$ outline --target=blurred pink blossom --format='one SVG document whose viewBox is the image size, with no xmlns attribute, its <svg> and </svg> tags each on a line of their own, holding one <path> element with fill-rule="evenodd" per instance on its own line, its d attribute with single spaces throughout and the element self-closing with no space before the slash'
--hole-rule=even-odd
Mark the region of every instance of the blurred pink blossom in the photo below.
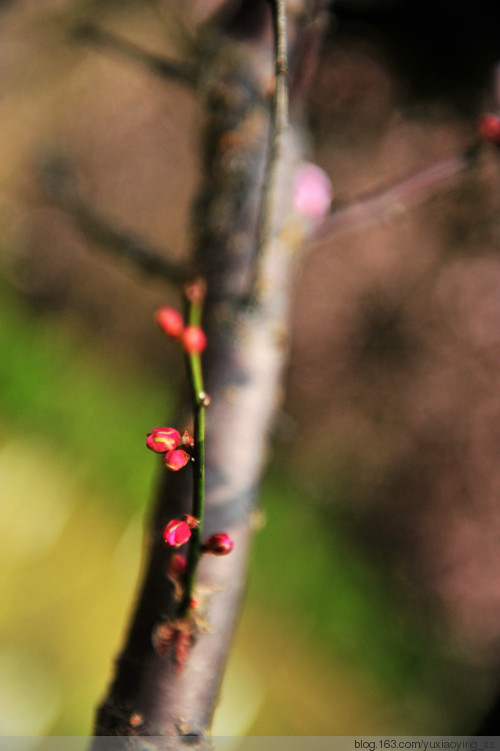
<svg viewBox="0 0 500 751">
<path fill-rule="evenodd" d="M 332 198 L 332 189 L 331 182 L 328 176 L 321 168 L 314 164 L 310 163 L 303 163 L 294 176 L 293 187 L 293 203 L 294 209 L 310 220 L 319 221 L 329 212 Z"/>
</svg>

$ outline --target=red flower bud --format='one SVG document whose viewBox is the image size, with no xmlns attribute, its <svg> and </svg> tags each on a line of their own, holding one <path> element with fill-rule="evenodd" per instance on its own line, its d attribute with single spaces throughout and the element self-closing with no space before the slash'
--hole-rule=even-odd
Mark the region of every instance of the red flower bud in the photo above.
<svg viewBox="0 0 500 751">
<path fill-rule="evenodd" d="M 181 449 L 175 449 L 166 452 L 163 457 L 163 464 L 168 468 L 174 471 L 177 471 L 181 469 L 189 462 L 191 458 L 188 453 Z"/>
<path fill-rule="evenodd" d="M 182 555 L 178 553 L 171 556 L 168 568 L 168 576 L 175 579 L 184 574 L 187 564 L 186 558 Z M 165 534 L 165 530 L 168 528 L 165 528 L 164 532 Z"/>
<path fill-rule="evenodd" d="M 155 316 L 156 321 L 162 330 L 168 335 L 174 338 L 180 338 L 184 329 L 184 321 L 182 315 L 175 309 L 169 306 L 160 308 L 156 313 Z"/>
<path fill-rule="evenodd" d="M 190 354 L 198 354 L 202 352 L 206 345 L 206 336 L 201 327 L 194 325 L 189 325 L 183 331 L 181 337 L 182 344 L 186 352 Z"/>
<path fill-rule="evenodd" d="M 494 144 L 500 147 L 500 117 L 490 113 L 486 113 L 481 115 L 478 121 L 478 128 L 480 136 L 483 140 Z"/>
<path fill-rule="evenodd" d="M 168 427 L 154 428 L 151 432 L 147 434 L 146 444 L 148 448 L 156 452 L 161 453 L 177 448 L 181 441 L 180 433 L 175 429 Z"/>
<path fill-rule="evenodd" d="M 231 552 L 234 546 L 232 539 L 225 533 L 216 533 L 206 540 L 203 544 L 201 549 L 203 553 L 207 553 L 215 555 L 225 555 Z"/>
<path fill-rule="evenodd" d="M 190 528 L 191 529 L 192 529 L 198 526 L 199 522 L 200 521 L 193 516 L 189 514 L 184 514 L 183 518 Z"/>
<path fill-rule="evenodd" d="M 180 520 L 174 519 L 167 524 L 163 530 L 162 536 L 163 536 L 164 543 L 172 547 L 177 548 L 185 544 L 189 539 L 191 535 L 191 531 L 186 522 Z"/>
</svg>

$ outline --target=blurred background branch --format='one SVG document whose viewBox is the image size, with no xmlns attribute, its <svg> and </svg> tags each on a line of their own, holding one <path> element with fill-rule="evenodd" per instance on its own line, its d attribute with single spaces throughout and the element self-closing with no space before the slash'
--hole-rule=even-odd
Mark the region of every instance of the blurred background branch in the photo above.
<svg viewBox="0 0 500 751">
<path fill-rule="evenodd" d="M 165 258 L 165 253 L 152 247 L 146 240 L 113 225 L 110 220 L 105 218 L 85 200 L 82 190 L 78 185 L 70 164 L 59 157 L 48 161 L 41 167 L 41 180 L 49 199 L 69 214 L 76 225 L 87 240 L 112 253 L 132 266 L 139 272 L 179 285 L 189 277 L 187 271 L 180 263 L 170 262 Z"/>
</svg>

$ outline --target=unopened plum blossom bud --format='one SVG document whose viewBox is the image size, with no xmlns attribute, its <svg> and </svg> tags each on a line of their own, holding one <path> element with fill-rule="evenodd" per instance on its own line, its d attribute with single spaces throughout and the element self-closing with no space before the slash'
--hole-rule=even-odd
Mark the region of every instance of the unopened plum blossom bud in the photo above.
<svg viewBox="0 0 500 751">
<path fill-rule="evenodd" d="M 202 552 L 217 555 L 225 555 L 231 552 L 234 546 L 232 539 L 225 533 L 216 533 L 206 540 L 201 547 Z"/>
<path fill-rule="evenodd" d="M 181 441 L 180 433 L 175 429 L 168 427 L 161 427 L 159 428 L 154 428 L 151 432 L 147 434 L 146 443 L 147 447 L 155 452 L 162 453 L 177 448 Z"/>
<path fill-rule="evenodd" d="M 496 146 L 500 146 L 500 117 L 494 114 L 486 113 L 481 115 L 478 121 L 478 126 L 479 134 L 483 140 L 495 144 Z"/>
<path fill-rule="evenodd" d="M 175 449 L 166 452 L 163 457 L 163 464 L 168 468 L 174 471 L 177 471 L 183 468 L 190 461 L 191 457 L 188 453 L 181 449 Z"/>
<path fill-rule="evenodd" d="M 304 163 L 295 174 L 293 182 L 293 206 L 295 210 L 306 218 L 313 221 L 319 221 L 327 214 L 330 208 L 332 199 L 332 191 L 331 182 L 328 176 L 321 168 L 314 164 L 310 163 Z"/>
<path fill-rule="evenodd" d="M 168 567 L 168 575 L 172 578 L 177 578 L 185 572 L 187 564 L 186 558 L 182 555 L 176 552 L 171 558 Z"/>
<path fill-rule="evenodd" d="M 184 329 L 184 322 L 181 313 L 172 307 L 167 306 L 161 308 L 156 312 L 155 317 L 156 320 L 161 329 L 168 335 L 177 339 L 181 337 Z"/>
<path fill-rule="evenodd" d="M 181 337 L 181 341 L 185 351 L 189 354 L 198 354 L 202 352 L 206 345 L 206 336 L 201 327 L 194 325 L 188 325 L 183 331 Z"/>
<path fill-rule="evenodd" d="M 200 521 L 193 516 L 194 515 L 188 514 L 184 514 L 183 518 L 190 528 L 191 529 L 192 529 L 198 526 L 199 522 Z"/>
<path fill-rule="evenodd" d="M 162 535 L 164 543 L 172 547 L 177 548 L 185 544 L 189 539 L 191 535 L 191 531 L 187 523 L 181 520 L 174 519 L 167 524 L 163 530 Z"/>
</svg>

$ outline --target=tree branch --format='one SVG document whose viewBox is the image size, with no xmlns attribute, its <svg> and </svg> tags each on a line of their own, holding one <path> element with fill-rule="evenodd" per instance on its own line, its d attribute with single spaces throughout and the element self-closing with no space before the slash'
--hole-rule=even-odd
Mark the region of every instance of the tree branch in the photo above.
<svg viewBox="0 0 500 751">
<path fill-rule="evenodd" d="M 231 555 L 221 559 L 204 556 L 198 568 L 195 584 L 211 633 L 198 632 L 181 666 L 171 656 L 157 652 L 152 637 L 159 625 L 178 613 L 173 588 L 165 574 L 170 555 L 161 541 L 161 531 L 167 522 L 189 511 L 193 485 L 188 473 L 169 473 L 161 487 L 148 534 L 150 547 L 141 591 L 108 694 L 98 711 L 95 735 L 148 735 L 148 747 L 179 749 L 188 743 L 196 748 L 206 748 L 212 716 L 218 700 L 223 671 L 245 587 L 248 554 L 253 532 L 253 514 L 265 455 L 264 448 L 269 427 L 277 402 L 285 359 L 285 338 L 291 268 L 294 256 L 288 243 L 289 233 L 278 233 L 290 216 L 292 176 L 302 157 L 300 127 L 297 122 L 284 133 L 286 143 L 276 166 L 275 190 L 277 196 L 270 221 L 272 242 L 267 243 L 260 259 L 258 307 L 248 307 L 249 282 L 254 276 L 261 195 L 265 180 L 271 118 L 265 88 L 266 73 L 274 56 L 267 46 L 267 26 L 258 37 L 242 38 L 240 26 L 237 41 L 222 40 L 210 61 L 215 76 L 207 76 L 204 175 L 194 215 L 194 267 L 208 284 L 203 317 L 209 344 L 203 358 L 204 383 L 211 399 L 206 428 L 206 491 L 204 525 L 207 536 L 223 529 L 235 543 Z"/>
<path fill-rule="evenodd" d="M 269 141 L 269 154 L 267 160 L 265 181 L 262 196 L 262 203 L 259 224 L 257 230 L 257 255 L 251 287 L 251 299 L 255 300 L 259 293 L 260 261 L 267 245 L 271 242 L 272 236 L 273 200 L 276 194 L 276 180 L 279 161 L 282 155 L 283 141 L 288 125 L 288 91 L 287 82 L 288 68 L 287 45 L 287 22 L 286 5 L 284 0 L 269 0 L 272 9 L 273 25 L 275 45 L 275 87 L 273 97 L 271 128 L 271 133 Z"/>
<path fill-rule="evenodd" d="M 98 50 L 110 51 L 139 64 L 150 72 L 165 79 L 183 84 L 194 88 L 197 84 L 199 76 L 197 67 L 189 63 L 177 61 L 150 53 L 137 45 L 91 23 L 85 23 L 77 26 L 74 30 L 75 39 L 94 45 Z"/>
<path fill-rule="evenodd" d="M 314 237 L 314 243 L 319 242 L 326 238 L 352 231 L 364 230 L 369 225 L 401 215 L 412 207 L 433 199 L 442 191 L 455 185 L 458 178 L 467 173 L 476 166 L 481 153 L 480 144 L 474 144 L 462 153 L 436 163 L 384 189 L 378 189 L 345 203 L 334 204 L 331 213 L 326 217 Z"/>
<path fill-rule="evenodd" d="M 146 275 L 162 279 L 170 283 L 179 284 L 186 280 L 189 271 L 180 264 L 166 260 L 162 252 L 154 247 L 145 239 L 115 226 L 112 221 L 103 216 L 90 205 L 82 195 L 70 166 L 65 160 L 59 158 L 50 160 L 42 166 L 41 175 L 42 184 L 51 200 L 70 215 L 79 229 L 87 240 L 123 259 L 137 270 Z"/>
</svg>

